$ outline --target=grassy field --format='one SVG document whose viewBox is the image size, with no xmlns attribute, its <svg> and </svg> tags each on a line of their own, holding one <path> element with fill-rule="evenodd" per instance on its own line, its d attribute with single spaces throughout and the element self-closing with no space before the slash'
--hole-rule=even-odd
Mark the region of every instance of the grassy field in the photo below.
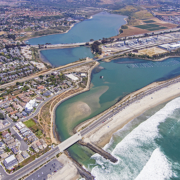
<svg viewBox="0 0 180 180">
<path fill-rule="evenodd" d="M 163 29 L 166 29 L 166 27 L 161 27 L 160 25 L 154 24 L 145 24 L 143 25 L 134 26 L 141 29 L 145 29 L 151 31 Z"/>
<path fill-rule="evenodd" d="M 32 131 L 38 138 L 42 138 L 43 134 L 41 126 L 37 123 L 35 122 L 31 119 L 29 120 L 24 122 L 25 125 L 32 130 Z"/>
<path fill-rule="evenodd" d="M 146 23 L 154 23 L 156 21 L 152 20 L 147 20 L 142 22 Z"/>
<path fill-rule="evenodd" d="M 37 124 L 31 119 L 29 120 L 24 122 L 25 125 L 29 128 Z"/>
</svg>

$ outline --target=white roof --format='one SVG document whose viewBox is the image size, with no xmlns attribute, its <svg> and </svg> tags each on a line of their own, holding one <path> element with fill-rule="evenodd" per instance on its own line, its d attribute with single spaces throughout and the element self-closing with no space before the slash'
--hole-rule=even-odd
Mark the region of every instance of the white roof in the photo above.
<svg viewBox="0 0 180 180">
<path fill-rule="evenodd" d="M 77 81 L 79 79 L 77 77 L 72 74 L 67 74 L 66 76 L 74 81 Z"/>
<path fill-rule="evenodd" d="M 19 123 L 21 126 L 22 127 L 26 126 L 20 121 Z"/>
<path fill-rule="evenodd" d="M 31 100 L 26 104 L 25 109 L 32 110 L 34 106 L 35 108 L 36 104 L 36 100 L 34 99 L 35 100 Z"/>
<path fill-rule="evenodd" d="M 11 155 L 5 159 L 5 161 L 7 164 L 16 159 L 14 155 Z"/>
<path fill-rule="evenodd" d="M 86 76 L 86 73 L 81 73 L 81 76 Z"/>
<path fill-rule="evenodd" d="M 180 46 L 180 44 L 172 44 L 174 45 L 170 45 L 170 47 L 175 48 Z"/>
</svg>

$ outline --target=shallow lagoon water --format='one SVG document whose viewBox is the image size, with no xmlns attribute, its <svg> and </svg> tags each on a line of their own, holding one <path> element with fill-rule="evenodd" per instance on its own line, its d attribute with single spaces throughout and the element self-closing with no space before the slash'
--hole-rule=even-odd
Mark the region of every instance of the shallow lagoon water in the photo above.
<svg viewBox="0 0 180 180">
<path fill-rule="evenodd" d="M 90 48 L 86 47 L 82 46 L 84 47 L 69 48 L 63 49 L 55 49 L 43 50 L 41 51 L 41 55 L 43 59 L 51 64 L 52 66 L 57 67 L 59 66 L 68 64 L 78 60 L 82 58 L 87 58 L 85 57 L 93 58 L 93 55 Z"/>
</svg>

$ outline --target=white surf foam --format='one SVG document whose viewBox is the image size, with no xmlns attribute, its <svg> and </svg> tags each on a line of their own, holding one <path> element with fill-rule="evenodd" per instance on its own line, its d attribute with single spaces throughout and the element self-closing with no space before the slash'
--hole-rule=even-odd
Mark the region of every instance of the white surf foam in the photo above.
<svg viewBox="0 0 180 180">
<path fill-rule="evenodd" d="M 158 128 L 159 124 L 164 122 L 168 116 L 169 116 L 173 113 L 175 109 L 180 108 L 180 98 L 176 98 L 170 102 L 165 105 L 162 109 L 157 112 L 152 116 L 142 123 L 130 133 L 119 143 L 116 146 L 112 152 L 113 155 L 119 158 L 118 164 L 113 164 L 103 158 L 97 154 L 93 156 L 96 161 L 97 166 L 92 169 L 92 173 L 96 178 L 96 180 L 115 180 L 119 179 L 122 180 L 131 179 L 135 179 L 142 170 L 150 158 L 155 149 L 159 148 L 154 139 L 160 136 Z M 113 142 L 113 138 L 109 144 L 112 145 Z M 166 176 L 170 176 L 169 171 L 168 174 L 163 174 Z M 162 157 L 159 157 L 165 161 L 162 162 L 167 162 Z M 155 155 L 159 152 L 156 149 Z M 169 166 L 164 164 L 165 167 L 169 168 Z M 109 146 L 107 145 L 104 147 L 106 148 Z M 153 170 L 151 173 L 154 174 Z"/>
<path fill-rule="evenodd" d="M 135 180 L 159 180 L 170 179 L 171 176 L 172 178 L 173 172 L 172 174 L 171 164 L 167 159 L 165 155 L 161 152 L 159 148 L 155 149 L 151 157 L 140 173 Z"/>
</svg>

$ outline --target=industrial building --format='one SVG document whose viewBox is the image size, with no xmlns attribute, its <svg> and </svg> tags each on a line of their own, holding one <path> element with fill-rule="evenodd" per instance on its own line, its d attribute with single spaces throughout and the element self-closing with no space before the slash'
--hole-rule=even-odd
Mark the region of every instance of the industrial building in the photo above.
<svg viewBox="0 0 180 180">
<path fill-rule="evenodd" d="M 6 169 L 11 170 L 15 167 L 14 166 L 18 165 L 18 162 L 14 155 L 11 155 L 5 159 L 3 163 L 6 168 Z"/>
<path fill-rule="evenodd" d="M 67 77 L 73 81 L 76 81 L 80 79 L 72 74 L 66 74 Z"/>
</svg>

